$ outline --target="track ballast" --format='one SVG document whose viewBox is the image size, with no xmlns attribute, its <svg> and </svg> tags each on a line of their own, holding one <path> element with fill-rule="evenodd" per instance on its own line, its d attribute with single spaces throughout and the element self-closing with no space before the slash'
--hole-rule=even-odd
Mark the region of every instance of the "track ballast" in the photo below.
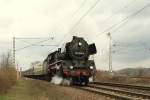
<svg viewBox="0 0 150 100">
<path fill-rule="evenodd" d="M 88 86 L 84 87 L 78 87 L 76 88 L 80 89 L 90 92 L 102 95 L 104 95 L 111 98 L 118 100 L 150 100 L 150 87 L 136 85 L 126 84 L 117 83 L 103 82 L 92 82 L 94 83 L 90 83 Z"/>
</svg>

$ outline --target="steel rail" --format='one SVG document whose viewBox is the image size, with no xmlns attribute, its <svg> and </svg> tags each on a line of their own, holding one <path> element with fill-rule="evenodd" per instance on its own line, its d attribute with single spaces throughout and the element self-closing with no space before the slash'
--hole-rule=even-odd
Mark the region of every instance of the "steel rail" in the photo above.
<svg viewBox="0 0 150 100">
<path fill-rule="evenodd" d="M 129 95 L 137 97 L 142 97 L 144 99 L 150 99 L 150 95 L 148 94 L 141 93 L 137 92 L 134 92 L 127 90 L 116 89 L 113 87 L 103 86 L 99 86 L 89 85 L 89 87 L 93 88 L 100 89 L 108 91 L 112 91 L 118 93 Z"/>
<path fill-rule="evenodd" d="M 98 89 L 89 87 L 74 87 L 78 89 L 79 89 L 93 93 L 106 96 L 117 99 L 118 100 L 140 100 L 142 99 L 138 99 L 134 97 L 132 97 L 121 95 L 114 93 L 106 91 L 102 91 Z"/>
<path fill-rule="evenodd" d="M 133 89 L 138 89 L 143 90 L 150 91 L 150 87 L 148 86 L 135 85 L 129 84 L 116 83 L 108 82 L 92 82 L 91 84 L 103 85 L 107 86 L 120 87 L 128 88 Z"/>
</svg>

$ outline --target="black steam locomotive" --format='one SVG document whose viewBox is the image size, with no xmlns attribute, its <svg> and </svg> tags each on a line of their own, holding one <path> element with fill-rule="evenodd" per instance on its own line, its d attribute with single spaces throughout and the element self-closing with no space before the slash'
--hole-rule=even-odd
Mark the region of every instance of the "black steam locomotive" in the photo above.
<svg viewBox="0 0 150 100">
<path fill-rule="evenodd" d="M 73 36 L 73 38 L 71 42 L 66 43 L 65 48 L 64 50 L 61 50 L 61 48 L 54 52 L 49 54 L 47 58 L 45 59 L 43 64 L 44 72 L 46 73 L 48 81 L 49 80 L 51 80 L 53 76 L 57 75 L 63 78 L 64 79 L 69 80 L 70 84 L 76 84 L 87 85 L 90 77 L 94 79 L 95 73 L 96 73 L 96 69 L 94 61 L 89 59 L 90 55 L 96 54 L 97 51 L 96 48 L 95 44 L 90 44 L 90 45 L 81 37 Z"/>
</svg>

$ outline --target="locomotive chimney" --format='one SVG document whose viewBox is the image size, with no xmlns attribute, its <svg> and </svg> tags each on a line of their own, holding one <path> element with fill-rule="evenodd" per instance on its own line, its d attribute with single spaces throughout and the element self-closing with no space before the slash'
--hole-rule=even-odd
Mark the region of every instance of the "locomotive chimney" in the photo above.
<svg viewBox="0 0 150 100">
<path fill-rule="evenodd" d="M 73 36 L 73 40 L 77 38 L 77 36 Z"/>
</svg>

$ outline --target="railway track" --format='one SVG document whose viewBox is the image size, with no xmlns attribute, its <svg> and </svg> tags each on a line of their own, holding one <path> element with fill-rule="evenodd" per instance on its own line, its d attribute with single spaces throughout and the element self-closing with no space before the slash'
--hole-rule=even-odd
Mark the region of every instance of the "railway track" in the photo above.
<svg viewBox="0 0 150 100">
<path fill-rule="evenodd" d="M 128 88 L 133 89 L 137 89 L 146 91 L 150 91 L 150 86 L 145 86 L 137 85 L 127 84 L 119 83 L 105 82 L 92 82 L 92 84 L 103 85 L 107 86 L 120 87 Z"/>
<path fill-rule="evenodd" d="M 125 84 L 112 83 L 98 82 L 94 82 L 90 84 L 86 87 L 77 87 L 77 88 L 87 91 L 98 94 L 107 96 L 116 100 L 150 100 L 150 87 L 142 86 L 133 85 Z"/>
</svg>

